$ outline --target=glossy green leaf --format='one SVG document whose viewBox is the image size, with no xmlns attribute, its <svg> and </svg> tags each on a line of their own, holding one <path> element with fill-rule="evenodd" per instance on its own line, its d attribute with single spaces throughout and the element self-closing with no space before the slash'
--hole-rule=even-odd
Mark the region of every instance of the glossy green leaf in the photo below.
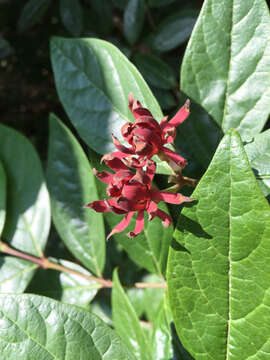
<svg viewBox="0 0 270 360">
<path fill-rule="evenodd" d="M 74 274 L 47 269 L 39 269 L 35 275 L 31 283 L 27 289 L 27 292 L 51 297 L 62 302 L 87 307 L 90 302 L 95 296 L 100 286 L 97 282 L 85 278 Z M 81 273 L 88 276 L 92 276 L 91 273 L 79 265 L 72 262 L 60 259 L 49 258 L 49 260 L 60 265 Z"/>
<path fill-rule="evenodd" d="M 51 2 L 51 0 L 28 0 L 24 6 L 20 15 L 20 17 L 17 25 L 18 29 L 18 31 L 22 32 L 28 29 L 38 21 L 47 10 Z"/>
<path fill-rule="evenodd" d="M 181 90 L 203 107 L 225 131 L 231 128 L 237 128 L 243 136 L 252 136 L 263 128 L 270 110 L 270 89 L 269 85 L 270 67 L 269 57 L 270 53 L 270 44 L 269 40 L 270 28 L 270 21 L 269 12 L 265 0 L 206 0 L 204 4 L 199 18 L 188 45 L 184 58 L 181 71 Z"/>
<path fill-rule="evenodd" d="M 1 160 L 0 162 L 0 235 L 2 233 L 5 221 L 6 215 L 6 193 L 7 187 L 6 180 L 6 176 Z"/>
<path fill-rule="evenodd" d="M 152 55 L 141 53 L 135 53 L 134 58 L 134 62 L 136 66 L 141 73 L 145 80 L 151 85 L 161 89 L 171 89 L 177 86 L 176 76 L 172 68 L 168 64 L 157 57 Z"/>
<path fill-rule="evenodd" d="M 67 127 L 55 116 L 51 114 L 50 119 L 50 130 L 48 164 L 47 172 L 48 186 L 51 197 L 53 221 L 60 236 L 74 256 L 93 272 L 100 276 L 103 270 L 105 259 L 105 234 L 102 214 L 83 208 L 87 203 L 98 199 L 98 195 L 95 182 L 95 178 L 87 158 L 78 142 Z"/>
<path fill-rule="evenodd" d="M 194 25 L 196 21 L 198 15 L 196 11 L 190 9 L 186 10 L 181 10 L 175 14 L 171 15 L 162 22 L 158 27 L 153 37 L 151 46 L 156 50 L 160 52 L 164 52 L 172 50 L 187 41 L 192 31 Z"/>
<path fill-rule="evenodd" d="M 79 0 L 60 0 L 60 14 L 61 20 L 66 29 L 74 36 L 77 37 L 81 34 L 83 27 L 83 14 L 81 6 Z"/>
<path fill-rule="evenodd" d="M 207 359 L 222 360 L 266 359 L 269 347 L 270 329 L 269 291 L 270 285 L 269 267 L 270 247 L 269 241 L 270 233 L 270 208 L 259 188 L 250 166 L 239 136 L 235 130 L 231 130 L 222 140 L 207 171 L 192 195 L 198 201 L 194 205 L 183 210 L 174 235 L 175 239 L 170 250 L 168 265 L 168 288 L 170 305 L 177 330 L 182 343 L 196 360 Z"/>
<path fill-rule="evenodd" d="M 137 70 L 115 46 L 102 40 L 94 39 L 74 39 L 53 38 L 51 45 L 51 52 L 57 90 L 61 101 L 71 121 L 84 141 L 93 149 L 101 154 L 108 153 L 114 150 L 111 133 L 121 138 L 120 128 L 125 122 L 134 120 L 128 108 L 128 96 L 130 92 L 148 108 L 152 111 L 154 117 L 160 121 L 163 115 L 158 104 L 147 85 Z"/>
<path fill-rule="evenodd" d="M 48 193 L 44 182 L 44 178 L 40 160 L 32 144 L 23 136 L 12 129 L 0 124 L 0 156 L 6 173 L 8 186 L 7 199 L 7 213 L 6 220 L 3 232 L 3 239 L 9 242 L 11 245 L 19 250 L 38 256 L 42 256 L 47 240 L 50 224 L 50 210 Z"/>
<path fill-rule="evenodd" d="M 22 359 L 43 360 L 63 359 L 68 360 L 78 359 L 83 360 L 134 360 L 134 358 L 130 353 L 117 334 L 98 318 L 87 311 L 78 307 L 72 305 L 62 304 L 49 298 L 32 295 L 9 295 L 5 294 L 0 296 L 0 312 L 1 316 L 0 321 L 0 352 L 3 359 L 12 360 Z"/>
<path fill-rule="evenodd" d="M 270 193 L 270 130 L 268 130 L 254 137 L 254 141 L 246 145 L 245 148 L 250 164 L 253 170 L 261 188 L 265 196 L 268 196 Z"/>
<path fill-rule="evenodd" d="M 95 27 L 99 33 L 104 34 L 102 35 L 107 35 L 112 31 L 113 27 L 113 20 L 114 14 L 113 16 L 111 1 L 105 0 L 91 0 L 91 14 L 93 11 L 93 14 L 96 18 L 96 25 Z"/>
<path fill-rule="evenodd" d="M 0 293 L 14 293 L 19 294 L 24 292 L 31 280 L 35 271 L 39 266 L 28 261 L 13 257 L 7 256 L 0 256 Z"/>
<path fill-rule="evenodd" d="M 145 5 L 144 0 L 129 0 L 124 12 L 124 26 L 123 31 L 124 35 L 127 40 L 131 45 L 135 43 L 139 38 L 143 27 L 145 12 Z"/>
<path fill-rule="evenodd" d="M 136 359 L 145 360 L 151 360 L 151 349 L 146 337 L 143 331 L 136 313 L 123 289 L 120 283 L 116 269 L 114 272 L 113 279 L 114 284 L 112 292 L 112 305 L 113 319 L 114 327 Z"/>
</svg>

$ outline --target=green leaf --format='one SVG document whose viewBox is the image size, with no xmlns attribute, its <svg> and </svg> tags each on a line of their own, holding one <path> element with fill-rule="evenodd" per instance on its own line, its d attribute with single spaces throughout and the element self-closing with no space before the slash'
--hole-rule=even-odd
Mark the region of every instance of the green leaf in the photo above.
<svg viewBox="0 0 270 360">
<path fill-rule="evenodd" d="M 188 45 L 184 58 L 181 71 L 181 89 L 207 111 L 222 128 L 225 132 L 231 128 L 237 128 L 242 136 L 252 136 L 263 128 L 270 110 L 269 104 L 270 90 L 269 84 L 270 64 L 269 60 L 270 52 L 269 31 L 270 23 L 269 12 L 265 0 L 206 0 L 204 4 L 199 18 Z"/>
<path fill-rule="evenodd" d="M 3 222 L 3 215 L 1 216 L 2 220 L 1 227 L 4 225 L 2 236 L 4 240 L 8 242 L 15 248 L 24 252 L 38 256 L 42 256 L 47 241 L 50 225 L 50 206 L 48 193 L 44 181 L 43 173 L 40 161 L 34 148 L 30 142 L 23 136 L 14 130 L 3 125 L 0 125 L 0 155 L 6 175 L 8 187 L 6 196 L 6 203 L 7 207 L 5 225 Z M 1 269 L 0 274 L 0 291 L 11 292 L 23 292 L 30 281 L 34 273 L 36 266 L 27 261 L 7 257 L 3 257 L 0 265 Z M 4 179 L 3 172 L 0 175 L 1 186 L 3 190 Z M 1 190 L 1 200 L 3 206 L 5 195 Z"/>
<path fill-rule="evenodd" d="M 117 270 L 114 271 L 113 280 L 114 284 L 112 292 L 112 304 L 113 320 L 114 326 L 117 332 L 121 337 L 126 344 L 129 349 L 134 355 L 136 359 L 145 360 L 151 360 L 151 352 L 150 345 L 147 341 L 147 339 L 142 329 L 135 311 L 130 302 L 121 285 L 118 277 Z"/>
<path fill-rule="evenodd" d="M 163 297 L 165 290 L 164 288 L 146 288 L 144 289 L 132 288 L 127 290 L 127 294 L 131 303 L 134 308 L 136 312 L 138 317 L 144 315 L 149 322 L 153 322 L 158 315 L 159 309 L 163 300 Z M 145 283 L 165 283 L 161 278 L 154 274 L 149 274 L 144 276 L 141 281 Z"/>
<path fill-rule="evenodd" d="M 96 18 L 96 24 L 95 28 L 103 35 L 107 35 L 112 31 L 113 27 L 113 20 L 114 14 L 113 16 L 111 1 L 105 0 L 91 0 L 91 5 L 93 14 Z"/>
<path fill-rule="evenodd" d="M 47 10 L 50 5 L 51 1 L 52 0 L 29 0 L 24 6 L 20 15 L 20 17 L 17 26 L 19 32 L 24 32 L 37 22 Z"/>
<path fill-rule="evenodd" d="M 1 160 L 0 163 L 0 235 L 2 233 L 6 217 L 6 186 L 7 188 L 6 180 L 6 176 Z"/>
<path fill-rule="evenodd" d="M 152 338 L 153 359 L 158 360 L 169 360 L 173 359 L 173 355 L 174 355 L 172 343 L 173 339 L 170 324 L 172 320 L 170 314 L 170 310 L 165 299 L 164 300 L 154 321 L 153 340 Z"/>
<path fill-rule="evenodd" d="M 61 20 L 66 29 L 74 36 L 76 37 L 80 36 L 81 33 L 83 28 L 83 14 L 81 6 L 79 0 L 60 0 L 60 14 Z"/>
<path fill-rule="evenodd" d="M 98 199 L 98 195 L 92 170 L 87 158 L 78 142 L 67 127 L 55 116 L 51 114 L 50 119 L 50 129 L 49 148 L 47 173 L 48 185 L 51 197 L 53 221 L 60 236 L 74 256 L 82 262 L 86 267 L 99 276 L 101 276 L 105 260 L 105 235 L 102 215 L 84 207 L 87 203 Z"/>
<path fill-rule="evenodd" d="M 255 136 L 253 142 L 246 145 L 245 148 L 250 164 L 253 170 L 261 188 L 261 189 L 266 197 L 270 194 L 270 129 L 260 134 Z"/>
<path fill-rule="evenodd" d="M 270 208 L 259 188 L 250 166 L 239 136 L 235 130 L 231 130 L 222 140 L 207 171 L 192 195 L 197 200 L 196 204 L 183 210 L 174 235 L 175 239 L 170 250 L 168 265 L 168 288 L 170 305 L 177 330 L 180 338 L 187 350 L 198 360 L 209 358 L 217 360 L 232 359 L 265 358 L 270 336 L 270 313 L 268 304 L 270 300 L 268 292 L 270 285 L 269 268 L 270 246 L 269 242 L 270 232 Z"/>
<path fill-rule="evenodd" d="M 144 0 L 129 0 L 124 12 L 124 27 L 123 29 L 124 35 L 128 42 L 132 45 L 139 39 L 143 27 L 145 12 L 145 5 Z"/>
<path fill-rule="evenodd" d="M 43 297 L 32 295 L 11 295 L 5 294 L 0 296 L 0 312 L 1 316 L 0 325 L 0 352 L 3 359 L 13 360 L 31 358 L 31 360 L 71 359 L 90 360 L 134 360 L 134 358 L 129 352 L 116 333 L 98 318 L 87 311 L 78 307 L 72 305 L 62 304 L 54 300 Z"/>
<path fill-rule="evenodd" d="M 129 0 L 112 0 L 112 1 L 114 5 L 115 6 L 123 10 L 127 5 Z"/>
<path fill-rule="evenodd" d="M 171 89 L 177 86 L 176 76 L 172 68 L 166 63 L 159 58 L 155 56 L 147 54 L 139 53 L 135 53 L 134 58 L 134 62 L 136 66 L 141 73 L 145 80 L 151 85 L 161 89 Z"/>
<path fill-rule="evenodd" d="M 57 90 L 61 101 L 71 121 L 86 144 L 101 154 L 108 153 L 114 150 L 111 133 L 121 138 L 120 128 L 125 122 L 134 120 L 128 108 L 128 96 L 130 92 L 148 108 L 152 111 L 154 117 L 160 121 L 163 115 L 157 102 L 147 85 L 137 70 L 115 46 L 102 40 L 94 39 L 73 39 L 53 38 L 51 44 L 51 54 Z"/>
<path fill-rule="evenodd" d="M 194 25 L 196 21 L 198 13 L 193 10 L 189 9 L 187 10 L 182 10 L 166 18 L 158 27 L 153 37 L 151 45 L 155 51 L 164 52 L 172 50 L 187 41 L 192 31 Z"/>
<path fill-rule="evenodd" d="M 174 144 L 175 147 L 180 154 L 187 158 L 189 165 L 193 168 L 195 161 L 203 170 L 206 170 L 221 139 L 223 134 L 219 126 L 212 120 L 204 109 L 195 103 L 191 102 L 190 114 L 188 118 L 178 129 L 176 138 Z"/>
<path fill-rule="evenodd" d="M 0 293 L 14 293 L 19 294 L 24 292 L 27 286 L 30 282 L 36 269 L 38 268 L 38 265 L 25 260 L 13 257 L 7 256 L 2 256 L 0 259 Z"/>
<path fill-rule="evenodd" d="M 44 182 L 44 178 L 40 160 L 32 144 L 23 136 L 14 130 L 3 125 L 0 125 L 0 156 L 6 173 L 8 186 L 7 199 L 7 215 L 2 237 L 14 247 L 24 252 L 38 256 L 42 256 L 46 243 L 50 226 L 50 210 L 48 193 Z"/>
<path fill-rule="evenodd" d="M 97 282 L 85 278 L 77 275 L 66 272 L 58 272 L 54 270 L 46 269 L 39 269 L 35 275 L 31 283 L 27 289 L 28 292 L 51 297 L 62 302 L 87 307 L 90 302 L 95 296 L 100 286 Z M 50 257 L 49 260 L 55 263 L 81 273 L 88 276 L 92 276 L 92 274 L 79 265 L 72 262 L 60 259 L 55 259 Z"/>
</svg>

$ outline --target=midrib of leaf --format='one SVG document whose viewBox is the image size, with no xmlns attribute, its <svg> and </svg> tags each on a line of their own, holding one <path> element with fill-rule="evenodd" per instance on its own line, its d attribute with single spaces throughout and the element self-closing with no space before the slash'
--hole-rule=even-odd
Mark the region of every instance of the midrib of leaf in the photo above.
<svg viewBox="0 0 270 360">
<path fill-rule="evenodd" d="M 232 0 L 232 20 L 230 33 L 230 37 L 229 56 L 229 66 L 227 79 L 226 84 L 226 89 L 224 103 L 224 108 L 222 120 L 221 124 L 221 128 L 223 129 L 224 123 L 226 116 L 228 106 L 229 88 L 230 79 L 231 75 L 232 61 L 232 36 L 234 21 L 234 0 Z"/>
<path fill-rule="evenodd" d="M 23 333 L 28 337 L 36 344 L 41 348 L 46 351 L 47 354 L 53 358 L 51 359 L 60 360 L 62 359 L 56 357 L 45 347 L 35 339 L 23 329 L 13 320 L 9 317 L 6 314 L 3 310 L 2 308 L 1 310 L 2 312 L 7 319 L 12 323 L 19 328 L 22 333 Z M 44 319 L 43 320 L 44 322 Z"/>
<path fill-rule="evenodd" d="M 229 209 L 228 207 L 229 215 L 229 231 L 228 252 L 228 325 L 227 330 L 226 349 L 226 360 L 229 360 L 229 349 L 230 339 L 231 319 L 231 248 L 232 220 L 231 214 L 232 194 L 232 152 L 230 151 L 230 168 L 229 172 L 230 184 L 230 192 Z M 232 148 L 232 139 L 230 136 L 230 149 Z"/>
<path fill-rule="evenodd" d="M 9 281 L 26 272 L 29 272 L 33 270 L 39 266 L 35 264 L 30 267 L 24 269 L 14 274 L 8 278 L 7 278 L 2 281 L 0 281 L 0 285 L 1 285 Z"/>
</svg>

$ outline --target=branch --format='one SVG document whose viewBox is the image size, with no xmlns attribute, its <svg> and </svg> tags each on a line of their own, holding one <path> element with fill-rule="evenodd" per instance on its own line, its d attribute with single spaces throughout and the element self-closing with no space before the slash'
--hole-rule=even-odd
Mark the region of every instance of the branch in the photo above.
<svg viewBox="0 0 270 360">
<path fill-rule="evenodd" d="M 68 273 L 82 277 L 88 280 L 97 282 L 101 288 L 112 288 L 114 283 L 110 280 L 88 275 L 72 269 L 51 261 L 47 258 L 43 257 L 41 258 L 24 253 L 12 248 L 5 243 L 0 240 L 0 252 L 13 256 L 29 261 L 36 264 L 40 267 L 44 269 L 50 269 L 62 272 Z M 131 285 L 124 285 L 124 287 L 147 288 L 166 288 L 166 283 L 144 283 L 138 282 Z"/>
</svg>

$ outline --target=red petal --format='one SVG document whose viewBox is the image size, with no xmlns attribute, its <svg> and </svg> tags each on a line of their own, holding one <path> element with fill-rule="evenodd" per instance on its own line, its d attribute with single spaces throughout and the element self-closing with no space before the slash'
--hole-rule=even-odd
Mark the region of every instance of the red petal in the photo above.
<svg viewBox="0 0 270 360">
<path fill-rule="evenodd" d="M 134 231 L 135 232 L 130 232 L 126 235 L 130 238 L 132 238 L 136 236 L 140 233 L 141 233 L 144 227 L 144 211 L 142 210 L 143 211 L 139 211 L 136 218 L 136 225 Z"/>
<path fill-rule="evenodd" d="M 151 185 L 153 179 L 156 171 L 156 163 L 154 161 L 150 160 L 149 160 L 147 164 L 146 171 L 146 173 L 149 179 L 148 185 Z"/>
<path fill-rule="evenodd" d="M 116 233 L 122 232 L 129 224 L 134 213 L 135 212 L 130 212 L 126 214 L 126 215 L 120 223 L 116 226 L 114 228 L 111 232 L 107 237 L 107 239 L 108 241 L 110 237 Z"/>
<path fill-rule="evenodd" d="M 133 201 L 144 201 L 149 199 L 148 189 L 144 186 L 141 184 L 137 182 L 132 182 L 130 181 L 129 183 L 124 185 L 122 191 L 122 195 L 127 199 Z"/>
<path fill-rule="evenodd" d="M 129 108 L 133 115 L 135 119 L 143 115 L 150 116 L 152 117 L 152 115 L 150 111 L 143 107 L 141 103 L 137 100 L 135 100 L 132 93 L 130 93 L 128 99 L 128 104 Z"/>
<path fill-rule="evenodd" d="M 96 169 L 93 169 L 93 172 L 98 179 L 103 182 L 107 184 L 111 184 L 109 183 L 111 182 L 113 178 L 113 174 L 110 174 L 112 173 L 105 171 L 99 172 L 98 173 Z"/>
<path fill-rule="evenodd" d="M 93 202 L 86 205 L 83 207 L 89 207 L 96 211 L 97 212 L 107 212 L 111 211 L 111 209 L 107 201 L 108 200 L 96 200 L 98 201 L 93 201 Z"/>
<path fill-rule="evenodd" d="M 162 132 L 161 128 L 159 124 L 152 116 L 147 116 L 143 115 L 136 119 L 134 126 L 141 126 L 147 127 L 155 131 L 156 132 L 161 134 Z"/>
<path fill-rule="evenodd" d="M 168 227 L 169 227 L 171 223 L 171 219 L 168 214 L 163 211 L 159 209 L 157 209 L 156 213 L 155 211 L 155 216 L 159 217 L 162 221 L 163 226 Z"/>
<path fill-rule="evenodd" d="M 191 101 L 187 100 L 183 107 L 180 108 L 180 109 L 173 118 L 169 121 L 168 125 L 176 127 L 185 121 L 187 117 L 188 117 L 190 112 L 189 109 L 190 102 Z"/>
<path fill-rule="evenodd" d="M 169 149 L 165 147 L 162 147 L 161 150 L 164 154 L 172 160 L 182 168 L 184 168 L 187 164 L 187 160 L 182 157 L 176 153 Z"/>
<path fill-rule="evenodd" d="M 192 198 L 187 197 L 179 193 L 163 192 L 153 189 L 151 191 L 151 199 L 152 199 L 156 201 L 164 201 L 168 203 L 175 204 L 180 204 L 184 202 L 190 202 L 195 200 Z"/>
<path fill-rule="evenodd" d="M 163 144 L 161 136 L 162 135 L 155 132 L 148 128 L 142 127 L 136 127 L 136 128 L 134 131 L 134 135 L 138 136 L 138 137 L 146 142 L 150 142 L 154 144 L 155 144 L 155 146 L 159 148 Z"/>
<path fill-rule="evenodd" d="M 104 161 L 108 167 L 109 167 L 116 172 L 120 170 L 128 170 L 127 166 L 121 161 L 122 158 L 126 156 L 127 155 L 121 152 L 112 152 L 114 153 L 104 155 L 101 160 L 102 163 Z"/>
<path fill-rule="evenodd" d="M 150 201 L 147 211 L 148 215 L 148 220 L 151 221 L 155 216 L 155 214 L 158 209 L 157 205 L 154 201 Z"/>
<path fill-rule="evenodd" d="M 113 142 L 116 148 L 121 152 L 127 154 L 134 154 L 134 152 L 132 148 L 128 148 L 121 144 L 119 140 L 112 134 Z"/>
<path fill-rule="evenodd" d="M 110 211 L 111 211 L 117 214 L 122 214 L 127 213 L 127 211 L 118 206 L 118 205 L 115 200 L 111 199 L 107 199 L 106 202 L 107 202 L 110 209 Z"/>
</svg>

